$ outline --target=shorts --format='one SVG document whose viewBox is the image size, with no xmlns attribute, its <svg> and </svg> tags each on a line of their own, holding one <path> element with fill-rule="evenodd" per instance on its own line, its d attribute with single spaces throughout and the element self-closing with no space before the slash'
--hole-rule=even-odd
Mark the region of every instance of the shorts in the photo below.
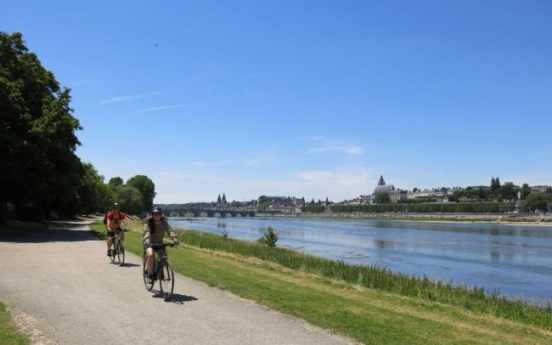
<svg viewBox="0 0 552 345">
<path fill-rule="evenodd" d="M 119 232 L 119 233 L 124 230 L 120 228 L 116 228 L 118 229 L 111 230 L 107 230 L 107 235 L 109 238 L 113 238 L 115 236 L 115 232 Z"/>
<path fill-rule="evenodd" d="M 150 245 L 143 244 L 143 248 L 144 252 L 145 252 L 147 248 L 151 247 L 151 243 Z M 159 248 L 152 248 L 154 252 L 157 252 L 161 249 Z"/>
</svg>

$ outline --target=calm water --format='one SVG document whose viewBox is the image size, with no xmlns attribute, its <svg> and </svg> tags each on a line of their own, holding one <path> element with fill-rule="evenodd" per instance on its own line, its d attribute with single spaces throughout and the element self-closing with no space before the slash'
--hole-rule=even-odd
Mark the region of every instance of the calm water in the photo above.
<svg viewBox="0 0 552 345">
<path fill-rule="evenodd" d="M 173 228 L 194 229 L 216 233 L 226 231 L 231 238 L 254 240 L 260 239 L 270 225 L 279 236 L 277 245 L 319 256 L 354 264 L 382 266 L 396 272 L 442 280 L 460 285 L 484 287 L 488 291 L 497 291 L 510 298 L 522 298 L 532 303 L 541 304 L 552 300 L 552 226 L 540 227 L 488 224 L 458 223 L 433 223 L 409 221 L 377 220 L 278 218 L 249 217 L 245 218 L 169 218 Z"/>
</svg>

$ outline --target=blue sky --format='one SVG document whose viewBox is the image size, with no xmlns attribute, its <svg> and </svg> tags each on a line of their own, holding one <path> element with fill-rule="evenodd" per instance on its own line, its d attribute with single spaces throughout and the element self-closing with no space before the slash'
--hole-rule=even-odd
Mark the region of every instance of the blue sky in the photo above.
<svg viewBox="0 0 552 345">
<path fill-rule="evenodd" d="M 293 196 L 337 202 L 372 193 L 381 174 L 389 184 L 402 189 L 489 185 L 492 177 L 519 185 L 552 185 L 552 1 L 465 0 L 459 1 L 286 1 L 140 1 L 118 0 L 73 1 L 3 0 L 0 15 L 0 31 L 21 32 L 30 51 L 37 54 L 45 68 L 53 72 L 61 85 L 71 89 L 73 113 L 85 130 L 76 132 L 81 142 L 76 154 L 85 162 L 90 162 L 107 181 L 113 177 L 148 176 L 156 185 L 155 203 L 178 203 L 212 201 L 224 193 L 228 200 L 249 201 L 261 195 Z"/>
</svg>

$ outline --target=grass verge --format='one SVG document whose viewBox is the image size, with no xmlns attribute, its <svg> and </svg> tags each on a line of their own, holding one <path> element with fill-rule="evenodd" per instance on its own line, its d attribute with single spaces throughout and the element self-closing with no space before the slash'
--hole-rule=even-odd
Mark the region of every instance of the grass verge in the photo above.
<svg viewBox="0 0 552 345">
<path fill-rule="evenodd" d="M 4 303 L 0 302 L 0 345 L 30 345 L 30 338 L 25 334 L 18 329 L 12 322 L 11 314 L 6 308 Z"/>
<path fill-rule="evenodd" d="M 408 280 L 406 284 L 412 284 L 420 291 L 412 297 L 396 287 L 396 281 L 402 281 L 403 277 L 385 277 L 383 287 L 364 286 L 363 282 L 370 273 L 356 275 L 348 273 L 349 268 L 341 264 L 334 266 L 329 261 L 279 248 L 271 248 L 254 243 L 225 238 L 218 235 L 195 231 L 184 231 L 179 234 L 181 245 L 169 251 L 170 260 L 177 272 L 217 288 L 226 290 L 292 316 L 303 319 L 312 324 L 338 333 L 365 344 L 552 344 L 552 330 L 551 311 L 504 301 L 497 303 L 491 295 L 487 307 L 473 307 L 480 305 L 482 298 L 477 290 L 473 296 L 470 291 L 457 293 L 448 287 L 432 286 L 425 280 L 418 286 Z M 141 234 L 141 223 L 130 224 L 135 231 L 127 234 L 126 249 L 134 253 L 142 255 Z M 99 234 L 104 233 L 103 224 L 98 223 L 91 226 Z M 175 286 L 176 293 L 185 293 L 186 286 Z M 422 286 L 428 286 L 433 293 L 428 293 Z M 434 296 L 446 296 L 439 299 Z"/>
</svg>

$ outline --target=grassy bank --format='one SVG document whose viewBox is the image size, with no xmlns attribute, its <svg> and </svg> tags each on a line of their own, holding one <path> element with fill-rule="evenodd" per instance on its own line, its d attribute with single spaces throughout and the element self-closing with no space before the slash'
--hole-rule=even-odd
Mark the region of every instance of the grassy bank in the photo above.
<svg viewBox="0 0 552 345">
<path fill-rule="evenodd" d="M 30 341 L 29 337 L 21 332 L 12 322 L 11 314 L 6 308 L 5 304 L 0 301 L 0 345 L 29 345 Z"/>
<path fill-rule="evenodd" d="M 289 315 L 303 319 L 312 324 L 349 337 L 365 344 L 552 344 L 552 310 L 527 306 L 525 303 L 508 301 L 497 296 L 487 296 L 480 290 L 469 290 L 393 274 L 377 267 L 361 268 L 314 257 L 279 248 L 270 248 L 254 243 L 225 238 L 212 234 L 194 231 L 185 231 L 180 234 L 182 245 L 169 251 L 170 258 L 176 270 L 184 275 L 259 303 Z M 127 234 L 126 246 L 128 250 L 140 255 L 142 251 L 141 242 L 141 223 L 130 226 L 137 231 Z M 98 233 L 103 234 L 103 224 L 99 223 L 92 226 Z M 186 294 L 186 286 L 176 286 L 175 293 Z"/>
</svg>

